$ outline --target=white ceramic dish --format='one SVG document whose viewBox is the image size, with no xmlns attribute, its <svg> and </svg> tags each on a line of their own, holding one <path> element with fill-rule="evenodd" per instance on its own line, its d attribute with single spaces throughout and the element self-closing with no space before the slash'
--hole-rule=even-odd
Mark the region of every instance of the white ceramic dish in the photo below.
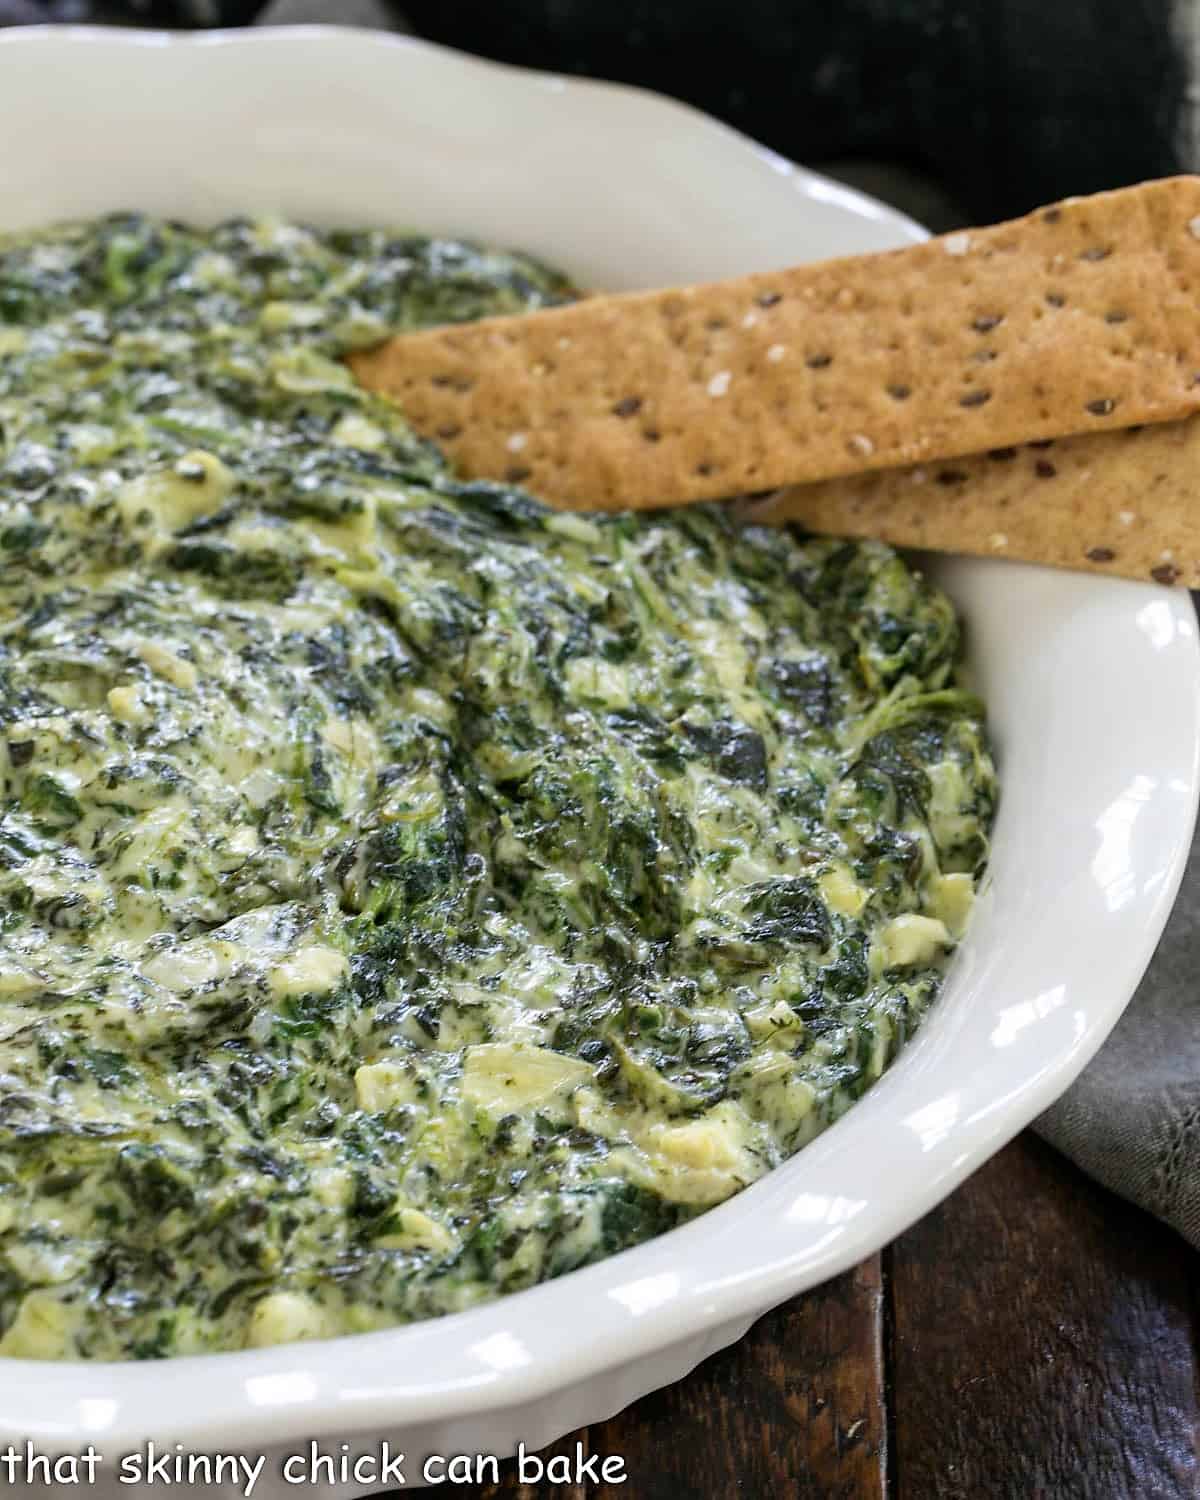
<svg viewBox="0 0 1200 1500">
<path fill-rule="evenodd" d="M 938 1008 L 891 1072 L 850 1114 L 789 1164 L 694 1224 L 601 1264 L 474 1312 L 393 1332 L 157 1365 L 49 1366 L 11 1361 L 0 1366 L 0 1444 L 32 1438 L 44 1452 L 94 1444 L 104 1457 L 100 1489 L 118 1495 L 115 1458 L 150 1439 L 268 1456 L 255 1496 L 294 1493 L 278 1473 L 282 1457 L 315 1439 L 373 1453 L 383 1437 L 408 1453 L 410 1479 L 426 1452 L 511 1452 L 607 1416 L 739 1336 L 759 1313 L 872 1253 L 934 1204 L 1066 1088 L 1115 1023 L 1151 955 L 1180 881 L 1196 807 L 1200 679 L 1195 623 L 1186 594 L 996 562 L 940 561 L 930 566 L 966 611 L 976 674 L 990 705 L 1004 782 L 989 888 Z M 532 249 L 596 286 L 627 287 L 716 276 L 900 243 L 921 232 L 886 208 L 787 164 L 694 112 L 647 94 L 506 70 L 428 46 L 361 33 L 308 29 L 176 39 L 131 32 L 11 31 L 0 42 L 0 228 L 128 206 L 190 218 L 269 210 L 331 222 L 388 222 L 460 232 Z"/>
</svg>

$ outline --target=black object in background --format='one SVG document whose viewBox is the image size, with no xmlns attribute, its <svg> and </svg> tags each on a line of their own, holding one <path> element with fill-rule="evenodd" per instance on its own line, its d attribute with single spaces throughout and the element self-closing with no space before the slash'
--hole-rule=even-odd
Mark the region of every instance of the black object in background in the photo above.
<svg viewBox="0 0 1200 1500">
<path fill-rule="evenodd" d="M 108 3 L 103 0 L 0 0 L 0 27 L 52 23 L 114 23 L 145 26 L 192 27 L 240 26 L 250 24 L 263 6 L 264 0 L 127 0 Z M 337 0 L 331 0 L 329 20 L 336 20 Z"/>
<path fill-rule="evenodd" d="M 396 9 L 424 36 L 506 61 L 649 86 L 694 103 L 798 161 L 871 158 L 903 163 L 938 180 L 978 223 L 1014 215 L 1043 202 L 1183 170 L 1188 74 L 1187 48 L 1173 28 L 1174 9 L 1162 0 L 806 0 L 401 0 Z"/>
<path fill-rule="evenodd" d="M 246 25 L 254 21 L 343 21 L 409 25 L 430 38 L 499 59 L 564 72 L 638 83 L 689 100 L 797 160 L 821 167 L 903 206 L 935 229 L 1002 218 L 1071 193 L 1084 193 L 1200 166 L 1183 144 L 1191 125 L 1189 29 L 1200 38 L 1200 0 L 648 0 L 355 0 L 67 0 L 0 0 L 0 25 L 73 20 L 176 26 Z"/>
</svg>

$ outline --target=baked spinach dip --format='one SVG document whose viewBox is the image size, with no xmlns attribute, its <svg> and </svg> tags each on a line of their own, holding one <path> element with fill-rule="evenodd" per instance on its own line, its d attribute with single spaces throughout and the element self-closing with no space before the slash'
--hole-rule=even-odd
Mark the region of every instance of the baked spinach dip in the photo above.
<svg viewBox="0 0 1200 1500">
<path fill-rule="evenodd" d="M 566 280 L 528 259 L 443 240 L 235 219 L 209 231 L 126 214 L 0 239 L 0 1354 L 41 1358 L 146 1359 L 372 1329 L 463 1309 L 613 1254 L 694 1217 L 769 1171 L 842 1114 L 883 1071 L 934 1001 L 984 866 L 996 786 L 980 703 L 960 685 L 960 628 L 948 599 L 889 548 L 739 526 L 727 507 L 610 515 L 556 514 L 513 485 L 461 481 L 390 405 L 357 389 L 339 356 L 403 328 L 551 304 L 572 295 Z"/>
</svg>

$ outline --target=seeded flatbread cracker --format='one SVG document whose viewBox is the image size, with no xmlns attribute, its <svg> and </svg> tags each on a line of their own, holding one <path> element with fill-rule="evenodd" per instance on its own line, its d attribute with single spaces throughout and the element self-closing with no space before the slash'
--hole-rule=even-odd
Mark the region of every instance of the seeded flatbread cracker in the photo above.
<svg viewBox="0 0 1200 1500">
<path fill-rule="evenodd" d="M 796 519 L 812 530 L 853 537 L 875 537 L 897 545 L 988 556 L 1002 556 L 1170 584 L 1200 587 L 1200 417 L 1144 428 L 1085 435 L 932 464 L 849 477 L 790 489 L 747 507 L 747 518 L 772 523 Z"/>
<path fill-rule="evenodd" d="M 640 507 L 715 498 L 882 468 L 937 461 L 1026 441 L 1177 419 L 1200 407 L 1200 178 L 1181 177 L 1059 204 L 1008 224 L 951 234 L 911 247 L 690 288 L 589 299 L 563 308 L 410 334 L 350 360 L 360 380 L 395 397 L 418 430 L 439 442 L 464 473 L 520 481 L 555 504 L 586 508 Z"/>
</svg>

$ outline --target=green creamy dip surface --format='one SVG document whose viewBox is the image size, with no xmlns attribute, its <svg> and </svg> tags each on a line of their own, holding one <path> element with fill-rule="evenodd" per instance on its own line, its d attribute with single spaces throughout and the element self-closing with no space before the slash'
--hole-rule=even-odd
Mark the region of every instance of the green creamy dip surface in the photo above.
<svg viewBox="0 0 1200 1500">
<path fill-rule="evenodd" d="M 556 515 L 511 486 L 460 482 L 387 404 L 358 390 L 336 356 L 402 327 L 536 307 L 571 295 L 564 280 L 526 259 L 434 239 L 233 221 L 208 232 L 127 215 L 0 239 L 0 1354 L 102 1359 L 155 1357 L 375 1328 L 464 1308 L 632 1246 L 720 1202 L 808 1142 L 878 1077 L 935 997 L 985 861 L 995 785 L 979 704 L 958 685 L 959 629 L 950 603 L 887 548 L 741 528 L 718 506 L 636 516 Z"/>
</svg>

